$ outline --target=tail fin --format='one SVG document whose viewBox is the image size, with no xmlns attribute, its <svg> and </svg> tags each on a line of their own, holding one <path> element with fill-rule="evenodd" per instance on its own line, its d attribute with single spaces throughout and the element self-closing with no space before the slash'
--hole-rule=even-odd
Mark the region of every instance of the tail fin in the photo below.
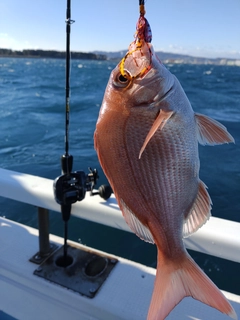
<svg viewBox="0 0 240 320">
<path fill-rule="evenodd" d="M 172 262 L 164 263 L 158 259 L 158 265 L 156 278 L 151 302 L 148 314 L 148 320 L 164 320 L 174 307 L 186 296 L 190 296 L 228 315 L 234 319 L 238 318 L 233 308 L 221 292 L 209 278 L 204 273 L 197 265 L 188 254 L 185 254 L 180 262 Z"/>
</svg>

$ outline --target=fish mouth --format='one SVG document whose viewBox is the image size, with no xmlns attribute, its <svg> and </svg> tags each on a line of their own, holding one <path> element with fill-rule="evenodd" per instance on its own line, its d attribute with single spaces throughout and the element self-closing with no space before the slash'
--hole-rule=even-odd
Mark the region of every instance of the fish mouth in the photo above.
<svg viewBox="0 0 240 320">
<path fill-rule="evenodd" d="M 127 77 L 130 81 L 131 80 L 138 78 L 143 78 L 148 72 L 152 67 L 152 57 L 153 53 L 151 48 L 151 44 L 144 42 L 139 46 L 138 46 L 136 42 L 132 42 L 129 47 L 129 49 L 124 58 L 120 61 L 119 66 L 119 70 L 123 77 Z"/>
</svg>

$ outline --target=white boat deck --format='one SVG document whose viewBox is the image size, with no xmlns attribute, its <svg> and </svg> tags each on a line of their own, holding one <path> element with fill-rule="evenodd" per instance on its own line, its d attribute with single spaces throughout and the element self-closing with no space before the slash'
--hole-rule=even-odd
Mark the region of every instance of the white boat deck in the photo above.
<svg viewBox="0 0 240 320">
<path fill-rule="evenodd" d="M 92 319 L 113 320 L 123 319 L 130 320 L 145 320 L 152 292 L 155 274 L 155 269 L 144 266 L 118 257 L 119 261 L 107 280 L 100 289 L 96 296 L 92 299 L 86 297 L 36 276 L 32 273 L 39 267 L 28 260 L 38 251 L 38 231 L 32 228 L 21 225 L 1 217 L 0 220 L 0 320 L 11 320 L 15 319 L 22 320 L 64 320 L 68 319 L 75 320 L 94 320 Z M 202 320 L 222 320 L 230 318 L 213 309 L 191 298 L 185 298 L 172 312 L 167 318 L 169 320 L 201 319 Z M 224 292 L 239 316 L 240 316 L 240 296 Z M 51 235 L 50 240 L 55 243 L 62 245 L 64 239 Z"/>
<path fill-rule="evenodd" d="M 152 293 L 155 275 L 155 269 L 118 257 L 119 261 L 94 298 L 91 299 L 32 274 L 39 266 L 28 260 L 39 250 L 38 237 L 38 230 L 34 229 L 0 217 L 0 320 L 80 320 L 116 320 L 120 319 L 131 320 L 142 320 L 146 319 L 148 309 Z M 187 239 L 186 243 L 189 248 L 240 262 L 240 224 L 215 218 L 213 218 L 203 228 L 193 236 Z M 54 201 L 52 189 L 52 180 L 0 169 L 0 196 L 7 197 L 41 207 L 59 211 L 59 207 Z M 114 196 L 107 203 L 98 197 L 91 197 L 87 196 L 85 200 L 73 206 L 73 214 L 85 218 L 129 231 L 119 211 Z M 226 320 L 231 318 L 191 298 L 185 298 L 170 314 L 166 319 L 171 320 Z M 223 292 L 233 306 L 240 320 L 240 296 L 229 293 Z M 63 245 L 63 239 L 50 234 L 50 241 L 59 245 Z M 84 247 L 79 244 L 73 243 L 80 248 Z"/>
</svg>

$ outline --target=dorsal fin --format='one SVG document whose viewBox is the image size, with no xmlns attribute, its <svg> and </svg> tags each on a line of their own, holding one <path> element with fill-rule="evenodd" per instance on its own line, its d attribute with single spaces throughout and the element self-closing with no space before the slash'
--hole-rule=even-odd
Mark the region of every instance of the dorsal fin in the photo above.
<svg viewBox="0 0 240 320">
<path fill-rule="evenodd" d="M 220 123 L 217 121 L 206 116 L 201 114 L 195 113 L 195 118 L 197 123 L 198 129 L 198 140 L 200 144 L 204 145 L 208 144 L 209 145 L 214 145 L 226 143 L 234 142 L 234 138 L 229 134 L 225 126 L 224 126 Z"/>
<path fill-rule="evenodd" d="M 154 240 L 152 235 L 150 231 L 147 226 L 143 225 L 139 220 L 128 207 L 122 199 L 121 199 L 120 203 L 122 204 L 120 206 L 124 217 L 127 223 L 133 232 L 141 239 L 147 242 L 154 244 Z"/>
<path fill-rule="evenodd" d="M 200 180 L 199 183 L 199 187 L 197 196 L 190 212 L 185 221 L 183 225 L 183 237 L 187 237 L 191 235 L 191 234 L 195 232 L 207 222 L 211 215 L 211 206 L 212 204 L 211 199 L 206 189 L 207 188 L 205 184 Z"/>
</svg>

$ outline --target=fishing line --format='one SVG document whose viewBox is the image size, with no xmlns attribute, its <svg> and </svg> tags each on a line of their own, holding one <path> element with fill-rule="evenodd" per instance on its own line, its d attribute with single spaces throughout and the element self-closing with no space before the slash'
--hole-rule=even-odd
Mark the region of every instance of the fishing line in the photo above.
<svg viewBox="0 0 240 320">
<path fill-rule="evenodd" d="M 146 12 L 145 9 L 145 1 L 143 0 L 139 0 L 139 6 L 140 12 L 140 16 L 144 16 Z"/>
</svg>

